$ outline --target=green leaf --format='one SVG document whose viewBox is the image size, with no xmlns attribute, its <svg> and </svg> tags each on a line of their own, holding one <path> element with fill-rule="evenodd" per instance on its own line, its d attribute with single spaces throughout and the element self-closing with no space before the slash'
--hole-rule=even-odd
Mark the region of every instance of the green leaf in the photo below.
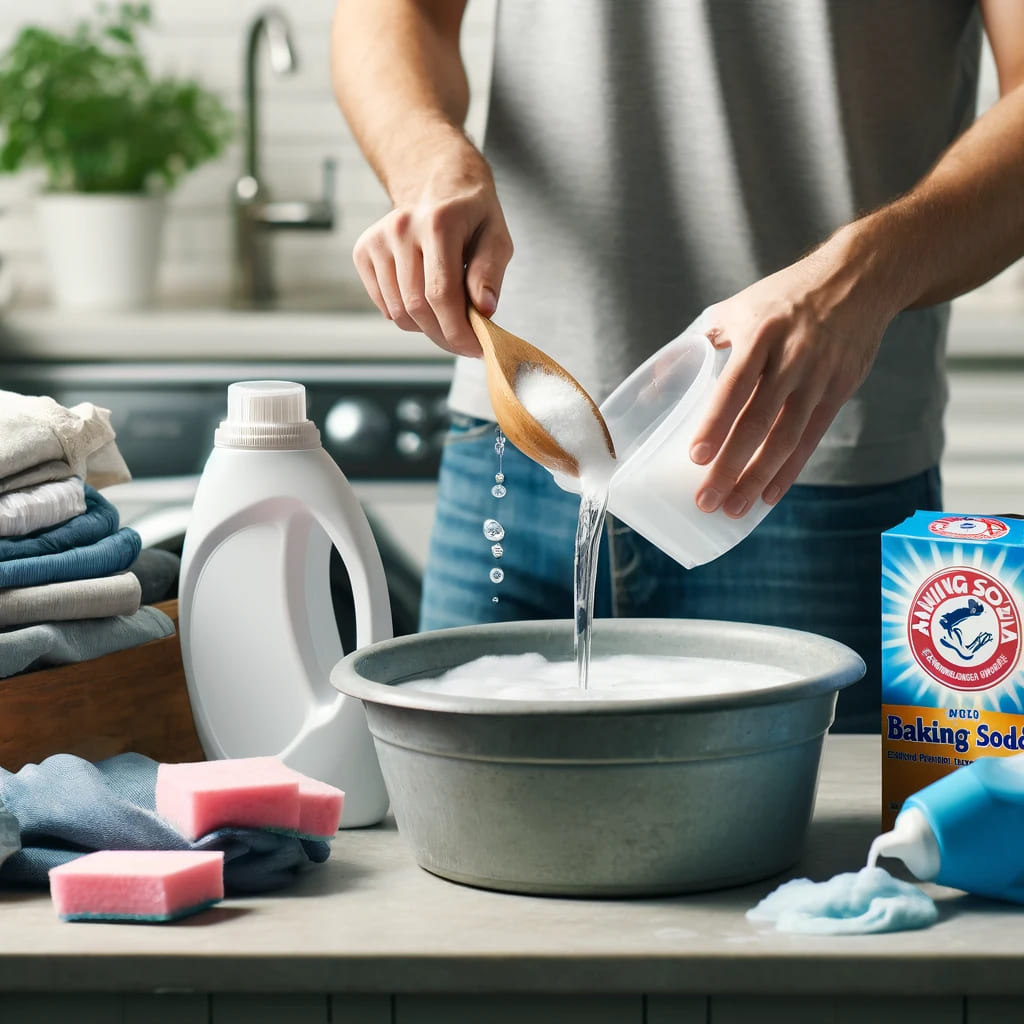
<svg viewBox="0 0 1024 1024">
<path fill-rule="evenodd" d="M 94 17 L 63 33 L 34 26 L 23 28 L 0 58 L 0 125 L 6 138 L 0 151 L 0 171 L 12 172 L 33 166 L 45 168 L 51 188 L 88 191 L 143 191 L 156 179 L 171 186 L 189 170 L 219 155 L 235 133 L 234 120 L 219 98 L 196 81 L 152 77 L 136 36 L 136 28 L 150 25 L 153 14 L 149 3 L 121 3 L 115 9 L 101 3 Z"/>
</svg>

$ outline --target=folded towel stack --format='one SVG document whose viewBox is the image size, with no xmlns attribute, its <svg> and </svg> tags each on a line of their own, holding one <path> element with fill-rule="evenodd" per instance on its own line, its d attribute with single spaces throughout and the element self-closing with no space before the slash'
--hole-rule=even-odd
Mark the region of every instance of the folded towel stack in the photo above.
<svg viewBox="0 0 1024 1024">
<path fill-rule="evenodd" d="M 142 542 L 134 530 L 120 527 L 117 509 L 95 488 L 129 480 L 130 474 L 116 446 L 109 411 L 84 402 L 67 410 L 50 398 L 0 391 L 0 610 L 0 678 L 46 666 L 85 660 L 174 633 L 173 622 L 158 609 L 142 605 L 142 588 L 136 572 Z"/>
</svg>

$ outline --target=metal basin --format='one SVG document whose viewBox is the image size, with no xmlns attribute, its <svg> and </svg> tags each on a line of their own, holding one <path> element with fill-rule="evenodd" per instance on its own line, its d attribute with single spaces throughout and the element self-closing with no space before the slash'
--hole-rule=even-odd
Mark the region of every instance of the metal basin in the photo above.
<svg viewBox="0 0 1024 1024">
<path fill-rule="evenodd" d="M 780 628 L 705 620 L 603 619 L 594 624 L 593 656 L 620 654 L 684 655 L 747 661 L 791 669 L 800 679 L 765 690 L 725 695 L 583 702 L 498 700 L 418 691 L 395 684 L 433 676 L 483 655 L 536 651 L 553 660 L 572 658 L 572 622 L 544 621 L 469 626 L 412 635 L 367 645 L 340 660 L 331 674 L 334 687 L 363 701 L 399 830 L 424 869 L 457 882 L 511 892 L 582 896 L 626 896 L 676 893 L 738 885 L 775 874 L 794 864 L 802 852 L 813 806 L 823 739 L 832 720 L 838 690 L 862 677 L 865 664 L 850 648 L 820 636 Z"/>
</svg>

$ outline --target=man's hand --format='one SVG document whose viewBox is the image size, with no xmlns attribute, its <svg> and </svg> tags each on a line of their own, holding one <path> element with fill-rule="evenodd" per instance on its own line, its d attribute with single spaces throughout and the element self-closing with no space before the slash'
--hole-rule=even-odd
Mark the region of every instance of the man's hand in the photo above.
<svg viewBox="0 0 1024 1024">
<path fill-rule="evenodd" d="M 718 382 L 705 422 L 698 428 L 689 453 L 693 463 L 712 465 L 697 496 L 697 505 L 708 513 L 720 507 L 731 517 L 741 517 L 758 497 L 774 505 L 792 484 L 844 402 L 857 390 L 872 366 L 886 325 L 894 312 L 863 296 L 855 263 L 847 257 L 842 232 L 808 257 L 754 284 L 712 308 L 709 336 L 716 347 L 731 346 L 732 352 Z"/>
<path fill-rule="evenodd" d="M 460 53 L 460 30 L 467 0 L 336 0 L 331 53 L 332 76 L 337 98 L 361 148 L 390 196 L 394 208 L 358 238 L 353 257 L 364 286 L 381 312 L 405 330 L 421 331 L 443 348 L 456 354 L 479 355 L 481 351 L 466 316 L 467 297 L 487 317 L 494 313 L 512 246 L 488 164 L 462 130 L 469 103 L 469 87 Z"/>
<path fill-rule="evenodd" d="M 947 301 L 979 285 L 1024 255 L 1024 203 L 1020 203 L 1024 145 L 1024 5 L 1018 0 L 979 0 L 999 79 L 1001 98 L 949 147 L 928 174 L 909 193 L 841 229 L 812 255 L 761 281 L 716 306 L 716 344 L 734 348 L 712 400 L 710 413 L 695 437 L 689 456 L 696 464 L 712 464 L 696 502 L 707 512 L 722 506 L 727 515 L 739 518 L 759 495 L 773 505 L 791 485 L 840 408 L 863 381 L 873 363 L 885 326 L 898 311 Z"/>
<path fill-rule="evenodd" d="M 481 350 L 466 317 L 466 297 L 487 317 L 495 311 L 505 270 L 512 254 L 512 244 L 487 162 L 464 136 L 452 129 L 439 144 L 435 135 L 408 188 L 394 188 L 394 208 L 359 237 L 353 255 L 360 278 L 378 309 L 404 330 L 422 332 L 441 347 L 456 354 L 476 356 Z"/>
</svg>

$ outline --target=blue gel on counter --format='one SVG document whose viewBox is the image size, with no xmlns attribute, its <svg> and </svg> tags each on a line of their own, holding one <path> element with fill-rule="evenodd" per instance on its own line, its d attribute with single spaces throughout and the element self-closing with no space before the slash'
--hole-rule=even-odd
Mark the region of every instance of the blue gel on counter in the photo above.
<svg viewBox="0 0 1024 1024">
<path fill-rule="evenodd" d="M 857 872 L 841 873 L 824 882 L 816 883 L 804 878 L 787 881 L 745 914 L 750 921 L 773 922 L 778 931 L 813 934 L 865 934 L 917 929 L 931 926 L 938 918 L 937 907 L 931 898 L 913 885 L 895 878 L 882 868 L 866 867 Z"/>
</svg>

